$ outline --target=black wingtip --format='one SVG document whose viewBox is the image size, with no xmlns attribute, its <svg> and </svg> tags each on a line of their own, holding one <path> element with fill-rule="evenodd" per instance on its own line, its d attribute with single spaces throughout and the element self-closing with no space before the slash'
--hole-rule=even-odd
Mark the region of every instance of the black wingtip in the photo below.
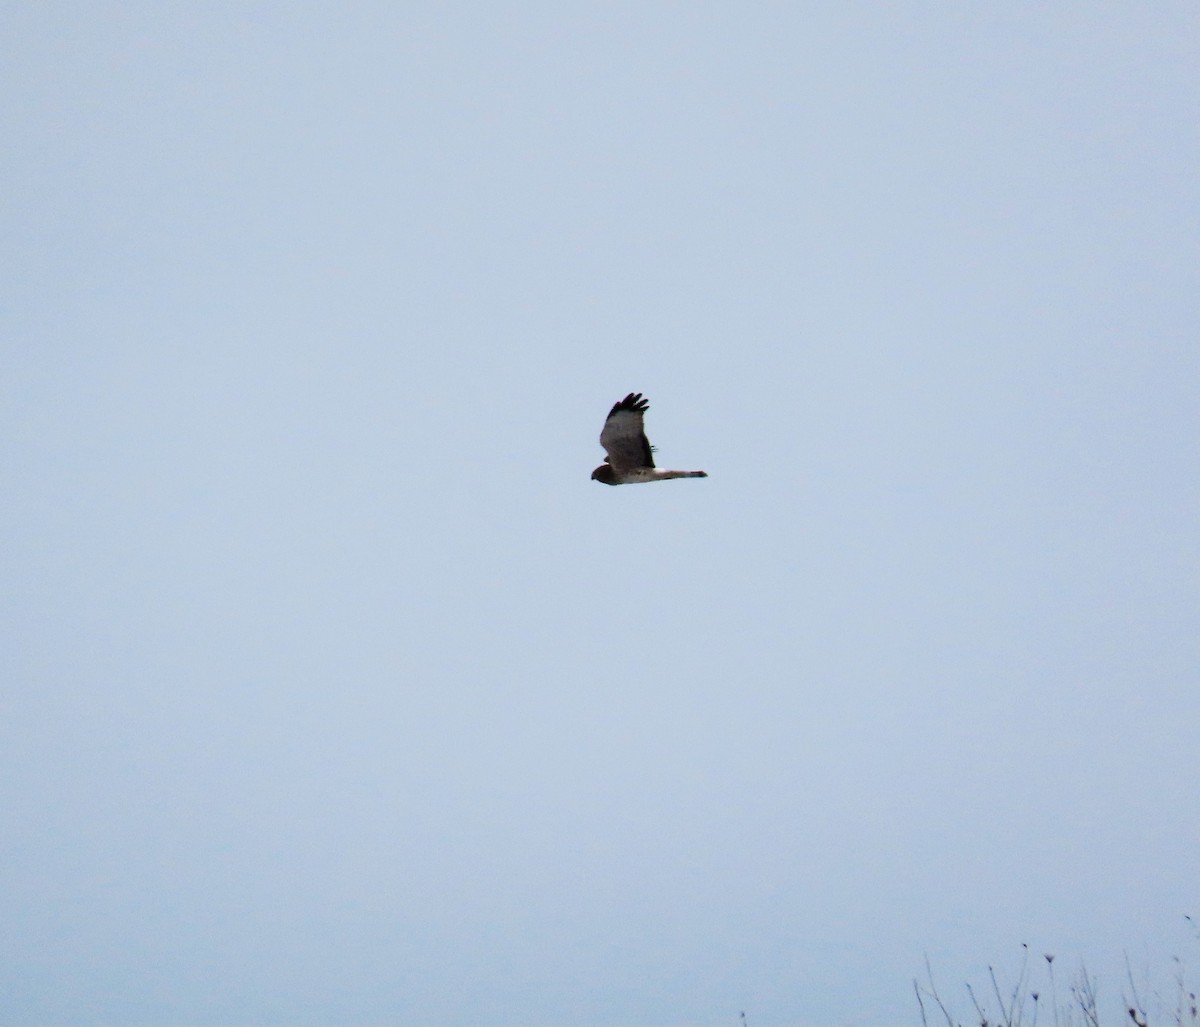
<svg viewBox="0 0 1200 1027">
<path fill-rule="evenodd" d="M 644 399 L 641 393 L 632 393 L 632 392 L 614 405 L 610 411 L 609 417 L 622 410 L 629 411 L 636 413 L 644 413 L 649 407 L 648 400 Z"/>
</svg>

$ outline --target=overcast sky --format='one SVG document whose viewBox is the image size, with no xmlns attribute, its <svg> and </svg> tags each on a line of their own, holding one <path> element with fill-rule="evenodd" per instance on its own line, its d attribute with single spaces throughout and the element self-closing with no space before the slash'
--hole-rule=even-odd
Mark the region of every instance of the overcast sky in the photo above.
<svg viewBox="0 0 1200 1027">
<path fill-rule="evenodd" d="M 1182 917 L 1200 913 L 1200 17 L 1195 3 L 29 3 L 0 11 L 3 617 L 0 632 L 0 1018 L 6 1027 L 119 1024 L 152 1027 L 672 1027 L 865 1027 L 918 1024 L 911 983 L 927 956 L 965 1019 L 963 981 L 1015 970 L 1024 944 L 1092 968 L 1118 1022 L 1124 951 L 1170 994 L 1173 954 L 1200 966 L 1200 945 Z M 609 489 L 589 480 L 606 410 L 634 389 L 649 397 L 648 432 L 663 466 L 707 469 L 709 479 Z"/>
</svg>

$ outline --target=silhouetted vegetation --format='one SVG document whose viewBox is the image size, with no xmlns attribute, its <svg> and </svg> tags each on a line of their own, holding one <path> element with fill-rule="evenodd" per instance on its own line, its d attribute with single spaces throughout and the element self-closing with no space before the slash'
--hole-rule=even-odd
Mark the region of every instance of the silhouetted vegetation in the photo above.
<svg viewBox="0 0 1200 1027">
<path fill-rule="evenodd" d="M 1025 944 L 1019 970 L 1011 986 L 1003 982 L 989 965 L 988 979 L 983 989 L 966 982 L 965 989 L 975 1016 L 962 1021 L 940 995 L 928 958 L 925 965 L 925 982 L 913 981 L 923 1027 L 937 1027 L 943 1019 L 946 1027 L 1039 1027 L 1087 1027 L 1101 1027 L 1101 1015 L 1097 1000 L 1097 982 L 1082 962 L 1066 981 L 1061 998 L 1053 953 L 1034 958 Z M 1174 971 L 1169 988 L 1163 992 L 1147 983 L 1139 989 L 1126 955 L 1122 1002 L 1129 1022 L 1121 1027 L 1200 1027 L 1195 986 L 1191 983 L 1181 957 L 1173 957 Z M 1196 940 L 1200 942 L 1200 932 L 1190 916 L 1186 918 Z"/>
</svg>

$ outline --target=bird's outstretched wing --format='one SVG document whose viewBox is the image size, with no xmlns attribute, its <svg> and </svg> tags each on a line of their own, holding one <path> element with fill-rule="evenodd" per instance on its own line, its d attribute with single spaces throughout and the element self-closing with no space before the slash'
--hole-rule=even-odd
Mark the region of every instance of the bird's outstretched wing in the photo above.
<svg viewBox="0 0 1200 1027">
<path fill-rule="evenodd" d="M 644 432 L 644 413 L 648 408 L 648 401 L 639 393 L 630 393 L 623 399 L 614 404 L 606 420 L 600 436 L 600 443 L 608 454 L 606 461 L 619 471 L 654 467 L 652 448 Z"/>
</svg>

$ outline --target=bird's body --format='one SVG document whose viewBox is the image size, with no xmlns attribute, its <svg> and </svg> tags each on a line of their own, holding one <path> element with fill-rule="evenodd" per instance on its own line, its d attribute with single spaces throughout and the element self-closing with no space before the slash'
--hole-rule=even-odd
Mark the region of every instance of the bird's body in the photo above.
<svg viewBox="0 0 1200 1027">
<path fill-rule="evenodd" d="M 599 441 L 607 453 L 604 463 L 592 471 L 592 479 L 608 485 L 649 482 L 679 478 L 699 478 L 708 477 L 705 471 L 662 470 L 655 467 L 652 447 L 644 432 L 644 414 L 648 407 L 648 401 L 639 393 L 631 393 L 613 406 L 605 422 Z"/>
</svg>

